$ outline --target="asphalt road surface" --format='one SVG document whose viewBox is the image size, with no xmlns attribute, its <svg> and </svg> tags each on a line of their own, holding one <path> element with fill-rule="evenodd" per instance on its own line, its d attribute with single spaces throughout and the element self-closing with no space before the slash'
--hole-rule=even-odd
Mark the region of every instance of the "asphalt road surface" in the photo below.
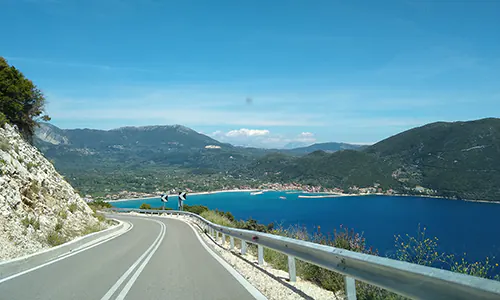
<svg viewBox="0 0 500 300">
<path fill-rule="evenodd" d="M 192 229 L 182 221 L 166 218 L 114 216 L 118 219 L 132 223 L 134 227 L 125 234 L 77 254 L 0 283 L 0 300 L 16 300 L 49 299 L 59 300 L 76 299 L 88 300 L 133 299 L 141 300 L 158 299 L 226 299 L 237 300 L 254 299 L 260 296 L 250 289 L 247 282 L 238 279 L 234 276 L 205 249 Z"/>
</svg>

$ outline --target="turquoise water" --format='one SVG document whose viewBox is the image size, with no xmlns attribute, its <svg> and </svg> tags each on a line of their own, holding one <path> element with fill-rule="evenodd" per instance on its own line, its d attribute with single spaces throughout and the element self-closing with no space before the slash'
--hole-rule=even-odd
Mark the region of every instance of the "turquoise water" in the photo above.
<svg viewBox="0 0 500 300">
<path fill-rule="evenodd" d="M 439 238 L 440 250 L 460 255 L 466 252 L 469 259 L 483 260 L 487 256 L 500 258 L 500 204 L 479 203 L 433 198 L 386 196 L 356 196 L 329 198 L 298 198 L 299 193 L 291 193 L 270 191 L 260 195 L 252 195 L 248 192 L 233 192 L 204 195 L 188 195 L 185 203 L 189 205 L 201 204 L 213 209 L 229 211 L 238 219 L 245 219 L 251 217 L 265 224 L 272 222 L 286 226 L 298 224 L 307 227 L 311 232 L 319 225 L 323 233 L 330 233 L 341 224 L 350 228 L 354 228 L 356 232 L 363 232 L 367 245 L 376 248 L 381 255 L 392 256 L 394 249 L 394 235 L 401 234 L 415 235 L 419 223 L 427 228 L 428 235 Z M 118 207 L 137 208 L 143 203 L 148 203 L 155 207 L 161 206 L 160 198 L 145 200 L 135 200 L 112 203 Z M 170 201 L 166 206 L 176 208 L 177 201 Z M 279 196 L 285 196 L 286 200 L 280 199 Z"/>
</svg>

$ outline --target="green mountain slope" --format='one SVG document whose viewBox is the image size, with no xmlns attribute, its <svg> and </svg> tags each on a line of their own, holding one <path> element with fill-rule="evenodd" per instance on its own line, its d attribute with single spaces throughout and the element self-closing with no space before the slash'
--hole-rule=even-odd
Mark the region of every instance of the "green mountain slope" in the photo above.
<svg viewBox="0 0 500 300">
<path fill-rule="evenodd" d="M 345 150 L 332 153 L 328 153 L 321 151 L 317 151 L 305 156 L 297 158 L 290 157 L 282 154 L 271 154 L 260 159 L 248 168 L 252 176 L 257 177 L 263 177 L 271 181 L 296 182 L 312 185 L 321 185 L 327 187 L 337 187 L 346 189 L 352 186 L 372 186 L 377 183 L 386 189 L 395 187 L 400 185 L 391 176 L 391 169 L 390 165 L 369 154 L 363 152 L 351 150 Z"/>
<path fill-rule="evenodd" d="M 57 168 L 78 188 L 85 192 L 106 189 L 128 188 L 133 190 L 150 191 L 161 186 L 174 186 L 193 181 L 195 186 L 206 188 L 260 182 L 296 182 L 333 188 L 368 187 L 378 184 L 385 189 L 392 188 L 403 193 L 420 193 L 420 186 L 424 187 L 424 193 L 435 191 L 437 195 L 470 199 L 500 200 L 500 119 L 491 118 L 466 122 L 437 122 L 403 132 L 370 146 L 361 147 L 356 150 L 342 150 L 331 153 L 317 151 L 304 155 L 305 149 L 281 150 L 237 147 L 219 142 L 182 126 L 127 127 L 109 131 L 93 130 L 61 130 L 56 127 L 45 125 L 37 133 L 36 143 L 46 156 L 54 161 Z M 311 151 L 314 145 L 306 148 Z"/>
<path fill-rule="evenodd" d="M 449 197 L 484 200 L 500 200 L 500 119 L 489 118 L 467 122 L 437 122 L 403 132 L 358 151 L 344 150 L 330 154 L 320 151 L 302 157 L 296 158 L 273 154 L 260 159 L 249 167 L 251 176 L 264 178 L 273 181 L 298 182 L 329 187 L 347 188 L 351 186 L 366 187 L 379 183 L 384 189 L 392 188 L 404 193 L 433 193 Z"/>
<path fill-rule="evenodd" d="M 395 169 L 398 180 L 420 185 L 439 191 L 442 195 L 476 199 L 500 200 L 500 119 L 494 118 L 489 118 L 467 122 L 439 122 L 412 129 L 386 139 L 366 149 L 365 152 L 387 162 Z"/>
</svg>

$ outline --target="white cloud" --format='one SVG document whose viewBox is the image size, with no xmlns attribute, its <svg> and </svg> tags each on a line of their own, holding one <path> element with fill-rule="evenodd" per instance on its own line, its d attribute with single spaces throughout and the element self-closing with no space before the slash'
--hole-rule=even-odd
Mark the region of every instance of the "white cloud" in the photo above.
<svg viewBox="0 0 500 300">
<path fill-rule="evenodd" d="M 227 133 L 226 136 L 231 137 L 244 137 L 261 136 L 265 136 L 270 134 L 270 132 L 269 130 L 265 130 L 251 129 L 241 128 L 243 129 L 236 130 L 232 130 Z"/>
<path fill-rule="evenodd" d="M 313 137 L 314 135 L 313 133 L 309 132 L 302 132 L 300 135 L 299 133 L 299 137 L 308 138 Z"/>
<path fill-rule="evenodd" d="M 291 143 L 312 144 L 317 140 L 312 132 L 303 132 L 295 136 L 288 136 L 277 134 L 273 134 L 270 130 L 264 129 L 252 129 L 242 128 L 240 129 L 232 130 L 225 132 L 219 130 L 212 133 L 210 136 L 222 142 L 225 142 L 240 146 L 267 148 L 281 148 L 287 144 Z"/>
</svg>

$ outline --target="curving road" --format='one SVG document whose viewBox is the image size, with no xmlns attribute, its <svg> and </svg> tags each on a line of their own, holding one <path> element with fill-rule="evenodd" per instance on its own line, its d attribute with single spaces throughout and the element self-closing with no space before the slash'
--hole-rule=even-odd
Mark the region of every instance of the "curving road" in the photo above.
<svg viewBox="0 0 500 300">
<path fill-rule="evenodd" d="M 138 300 L 161 299 L 263 299 L 263 297 L 240 276 L 217 261 L 214 254 L 206 250 L 194 231 L 184 222 L 168 218 L 138 217 L 120 215 L 113 217 L 133 224 L 133 229 L 113 239 L 72 256 L 60 260 L 56 262 L 7 280 L 0 278 L 0 300 L 52 299 L 56 300 L 77 299 L 87 300 L 94 299 L 100 300 L 123 299 Z"/>
</svg>

